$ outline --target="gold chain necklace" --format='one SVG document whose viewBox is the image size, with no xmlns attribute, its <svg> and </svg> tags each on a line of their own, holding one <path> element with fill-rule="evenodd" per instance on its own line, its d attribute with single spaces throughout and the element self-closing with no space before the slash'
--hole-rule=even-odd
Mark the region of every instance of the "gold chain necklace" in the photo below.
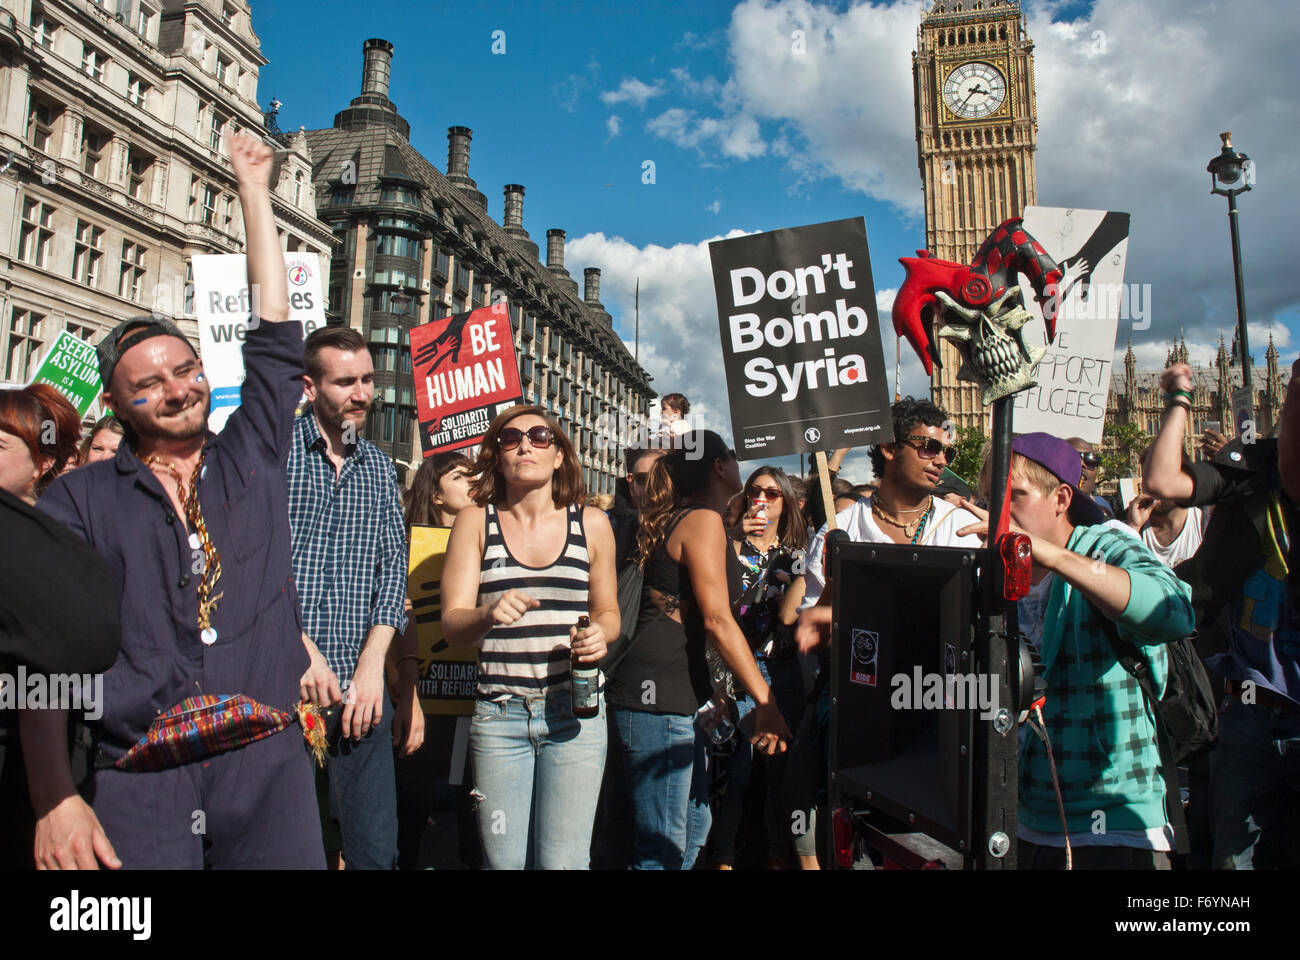
<svg viewBox="0 0 1300 960">
<path fill-rule="evenodd" d="M 166 460 L 155 454 L 146 458 L 144 462 L 149 466 L 157 464 L 168 470 L 175 481 L 188 523 L 198 540 L 204 555 L 204 569 L 198 588 L 198 623 L 203 643 L 211 645 L 217 638 L 217 633 L 211 626 L 211 617 L 224 593 L 212 596 L 212 590 L 222 575 L 221 558 L 212 543 L 198 501 L 198 483 L 206 454 L 204 449 L 195 466 L 188 491 L 174 462 Z"/>
<path fill-rule="evenodd" d="M 876 517 L 888 524 L 902 529 L 906 537 L 914 541 L 920 529 L 924 524 L 933 506 L 933 497 L 928 497 L 926 502 L 922 507 L 906 510 L 892 512 L 880 502 L 878 495 L 871 497 L 872 510 Z M 920 517 L 910 522 L 905 521 L 896 514 L 900 513 L 921 513 Z"/>
</svg>

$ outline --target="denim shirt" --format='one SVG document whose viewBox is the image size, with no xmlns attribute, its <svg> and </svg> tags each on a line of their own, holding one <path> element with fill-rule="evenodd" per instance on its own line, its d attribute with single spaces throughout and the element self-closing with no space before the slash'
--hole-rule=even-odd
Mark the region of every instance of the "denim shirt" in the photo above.
<svg viewBox="0 0 1300 960">
<path fill-rule="evenodd" d="M 98 549 L 122 583 L 122 650 L 104 678 L 104 710 L 100 725 L 106 755 L 116 758 L 144 734 L 153 718 L 189 696 L 242 694 L 279 709 L 291 709 L 299 698 L 299 680 L 308 665 L 290 562 L 290 537 L 284 468 L 304 372 L 302 329 L 297 322 L 263 323 L 249 329 L 243 350 L 246 370 L 241 407 L 230 416 L 221 434 L 208 434 L 198 489 L 199 505 L 223 571 L 212 592 L 222 595 L 210 620 L 218 638 L 210 645 L 202 644 L 197 623 L 197 591 L 204 563 L 200 553 L 197 570 L 186 524 L 152 470 L 143 464 L 125 441 L 112 461 L 93 464 L 61 476 L 51 485 L 37 506 Z"/>
</svg>

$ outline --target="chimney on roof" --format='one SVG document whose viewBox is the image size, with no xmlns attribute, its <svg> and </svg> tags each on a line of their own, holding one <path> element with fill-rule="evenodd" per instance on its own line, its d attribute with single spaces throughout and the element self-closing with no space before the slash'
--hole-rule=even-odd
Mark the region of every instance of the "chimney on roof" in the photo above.
<svg viewBox="0 0 1300 960">
<path fill-rule="evenodd" d="M 504 187 L 504 217 L 503 228 L 511 232 L 522 230 L 522 214 L 525 189 L 522 185 L 510 184 Z"/>
<path fill-rule="evenodd" d="M 373 38 L 365 41 L 363 45 L 364 62 L 363 67 L 362 95 L 371 95 L 388 98 L 392 56 L 394 47 L 392 43 L 382 39 Z"/>
<path fill-rule="evenodd" d="M 363 72 L 361 93 L 351 101 L 349 106 L 335 115 L 334 129 L 349 131 L 360 131 L 377 127 L 393 128 L 403 139 L 409 139 L 409 123 L 398 114 L 395 104 L 389 98 L 389 86 L 394 45 L 376 37 L 363 42 Z"/>
<path fill-rule="evenodd" d="M 447 178 L 454 181 L 461 177 L 462 181 L 469 180 L 468 169 L 469 165 L 470 143 L 472 136 L 472 129 L 461 126 L 453 126 L 448 128 L 448 147 Z"/>
<path fill-rule="evenodd" d="M 595 267 L 589 267 L 584 270 L 584 300 L 589 304 L 598 305 L 600 301 L 600 269 Z"/>
<path fill-rule="evenodd" d="M 565 274 L 564 261 L 564 252 L 565 230 L 558 228 L 552 228 L 547 231 L 547 267 L 553 272 Z"/>
</svg>

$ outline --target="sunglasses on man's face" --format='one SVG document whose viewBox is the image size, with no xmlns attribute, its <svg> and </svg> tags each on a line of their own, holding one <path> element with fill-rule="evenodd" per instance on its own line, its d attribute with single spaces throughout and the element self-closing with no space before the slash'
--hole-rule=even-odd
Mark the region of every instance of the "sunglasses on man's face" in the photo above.
<svg viewBox="0 0 1300 960">
<path fill-rule="evenodd" d="M 764 496 L 768 501 L 772 500 L 782 498 L 781 490 L 777 487 L 756 487 L 751 488 L 749 495 L 750 499 L 755 499 L 760 495 Z"/>
<path fill-rule="evenodd" d="M 1089 469 L 1095 469 L 1099 467 L 1101 462 L 1100 455 L 1094 452 L 1084 452 L 1080 454 L 1083 465 Z"/>
<path fill-rule="evenodd" d="M 910 435 L 903 438 L 900 442 L 916 450 L 922 459 L 934 459 L 942 453 L 947 463 L 951 464 L 954 460 L 956 455 L 955 448 L 944 444 L 938 439 L 922 435 Z M 916 445 L 909 441 L 917 441 Z"/>
<path fill-rule="evenodd" d="M 500 432 L 497 440 L 499 448 L 504 451 L 518 447 L 526 435 L 531 446 L 536 449 L 547 449 L 555 438 L 550 428 L 543 425 L 538 425 L 530 428 L 526 431 L 511 427 L 503 428 Z"/>
</svg>

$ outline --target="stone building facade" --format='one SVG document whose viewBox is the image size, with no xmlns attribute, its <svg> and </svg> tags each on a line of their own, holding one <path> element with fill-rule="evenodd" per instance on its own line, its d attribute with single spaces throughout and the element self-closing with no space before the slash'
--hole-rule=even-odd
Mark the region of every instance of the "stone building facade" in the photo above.
<svg viewBox="0 0 1300 960">
<path fill-rule="evenodd" d="M 243 227 L 227 140 L 238 127 L 262 131 L 265 117 L 257 102 L 258 70 L 265 64 L 245 0 L 0 0 L 0 380 L 25 383 L 61 329 L 93 343 L 121 319 L 155 310 L 172 315 L 197 346 L 188 259 L 195 254 L 243 252 Z M 311 162 L 303 135 L 285 136 L 272 203 L 285 249 L 315 252 L 327 263 L 335 240 L 331 228 L 316 217 Z"/>
<path fill-rule="evenodd" d="M 593 493 L 613 492 L 623 450 L 618 431 L 602 427 L 646 416 L 651 397 L 650 378 L 625 348 L 599 298 L 600 269 L 587 266 L 582 291 L 565 266 L 564 230 L 547 230 L 545 263 L 523 224 L 524 186 L 505 185 L 503 222 L 498 223 L 487 212 L 488 201 L 468 172 L 472 131 L 459 125 L 449 128 L 446 173 L 440 171 L 409 144 L 410 127 L 388 96 L 394 46 L 381 38 L 364 42 L 361 94 L 335 116 L 333 128 L 306 131 L 317 186 L 316 207 L 339 241 L 328 280 L 328 321 L 356 328 L 369 342 L 376 367 L 377 408 L 367 424 L 367 436 L 397 462 L 399 473 L 412 473 L 422 459 L 408 337 L 411 327 L 505 299 L 508 309 L 526 402 L 539 404 L 555 415 L 579 451 L 588 488 Z"/>
<path fill-rule="evenodd" d="M 1165 367 L 1178 363 L 1189 363 L 1193 371 L 1192 413 L 1189 419 L 1183 448 L 1192 459 L 1200 459 L 1199 439 L 1209 422 L 1217 421 L 1224 435 L 1232 437 L 1235 433 L 1231 394 L 1242 382 L 1242 366 L 1234 360 L 1221 336 L 1215 358 L 1208 368 L 1190 361 L 1185 341 L 1182 337 L 1172 345 L 1166 359 Z M 1124 357 L 1123 372 L 1113 372 L 1106 414 L 1107 423 L 1136 424 L 1147 437 L 1154 438 L 1159 431 L 1165 410 L 1164 393 L 1160 386 L 1161 371 L 1138 371 L 1131 343 Z M 1255 366 L 1251 374 L 1255 394 L 1256 435 L 1269 436 L 1276 426 L 1285 395 L 1286 381 L 1279 369 L 1279 355 L 1270 333 L 1264 367 Z M 1132 475 L 1139 476 L 1139 466 L 1133 457 Z M 1113 452 L 1114 445 L 1111 441 L 1102 448 Z"/>
</svg>

